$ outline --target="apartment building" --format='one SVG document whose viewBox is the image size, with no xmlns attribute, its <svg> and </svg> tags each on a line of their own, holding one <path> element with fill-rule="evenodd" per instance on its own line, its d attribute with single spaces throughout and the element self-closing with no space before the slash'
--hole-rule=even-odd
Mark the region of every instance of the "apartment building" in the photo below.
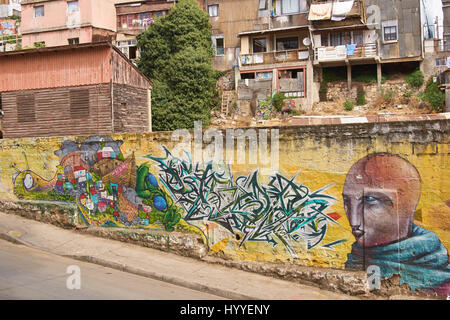
<svg viewBox="0 0 450 320">
<path fill-rule="evenodd" d="M 115 45 L 131 60 L 135 60 L 140 56 L 137 48 L 137 43 L 136 36 L 146 30 L 154 20 L 155 18 L 167 15 L 170 8 L 175 4 L 176 0 L 144 0 L 140 1 L 123 1 L 115 4 L 116 12 L 117 33 Z"/>
<path fill-rule="evenodd" d="M 326 1 L 304 0 L 206 0 L 205 9 L 209 14 L 213 32 L 213 44 L 216 54 L 212 65 L 219 70 L 229 70 L 234 68 L 236 72 L 236 86 L 240 108 L 245 110 L 251 99 L 259 100 L 276 91 L 283 92 L 295 101 L 296 105 L 306 109 L 311 108 L 314 102 L 319 101 L 319 90 L 323 72 L 336 67 L 345 70 L 347 74 L 348 88 L 352 88 L 352 74 L 360 65 L 376 71 L 379 85 L 381 85 L 383 69 L 388 70 L 390 65 L 414 67 L 419 66 L 423 58 L 423 38 L 421 20 L 420 0 L 342 0 Z"/>
<path fill-rule="evenodd" d="M 20 16 L 21 14 L 21 6 L 20 4 L 21 0 L 0 0 L 0 18 L 5 18 L 15 16 Z"/>
<path fill-rule="evenodd" d="M 59 46 L 69 44 L 78 44 L 102 41 L 114 41 L 116 32 L 116 16 L 114 4 L 115 0 L 24 0 L 22 3 L 22 47 L 46 47 Z"/>
</svg>

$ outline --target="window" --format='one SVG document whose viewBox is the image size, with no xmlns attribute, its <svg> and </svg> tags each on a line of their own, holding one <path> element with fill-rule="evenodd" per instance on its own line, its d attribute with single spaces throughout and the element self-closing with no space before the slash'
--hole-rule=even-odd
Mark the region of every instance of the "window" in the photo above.
<svg viewBox="0 0 450 320">
<path fill-rule="evenodd" d="M 384 40 L 387 41 L 393 41 L 397 40 L 397 28 L 396 26 L 393 26 L 389 27 L 384 27 Z"/>
<path fill-rule="evenodd" d="M 353 34 L 353 44 L 355 44 L 359 47 L 363 45 L 364 42 L 363 33 L 362 31 L 354 31 Z"/>
<path fill-rule="evenodd" d="M 34 9 L 34 17 L 40 17 L 44 16 L 44 6 L 42 5 L 40 6 L 35 6 Z"/>
<path fill-rule="evenodd" d="M 259 0 L 259 8 L 257 9 L 262 10 L 266 10 L 267 8 L 267 0 Z"/>
<path fill-rule="evenodd" d="M 17 121 L 20 122 L 33 122 L 36 120 L 35 111 L 35 98 L 34 94 L 26 93 L 25 94 L 21 94 L 17 96 L 16 100 L 17 108 Z"/>
<path fill-rule="evenodd" d="M 289 69 L 287 70 L 278 70 L 278 75 L 279 91 L 285 93 L 285 96 L 290 97 L 306 97 L 305 74 L 305 69 Z"/>
<path fill-rule="evenodd" d="M 137 47 L 135 46 L 130 46 L 129 49 L 129 54 L 128 58 L 131 60 L 133 60 L 137 58 Z"/>
<path fill-rule="evenodd" d="M 79 12 L 79 10 L 78 1 L 69 1 L 67 2 L 68 10 L 67 10 L 69 14 L 71 13 L 78 12 Z"/>
<path fill-rule="evenodd" d="M 296 13 L 300 12 L 299 0 L 282 0 L 281 5 L 282 14 L 287 14 Z"/>
<path fill-rule="evenodd" d="M 267 52 L 267 39 L 265 38 L 262 38 L 258 39 L 253 39 L 253 53 Z"/>
<path fill-rule="evenodd" d="M 45 46 L 45 41 L 41 41 L 39 42 L 34 42 L 34 47 L 37 48 L 44 48 Z"/>
<path fill-rule="evenodd" d="M 68 41 L 69 45 L 78 44 L 79 44 L 79 38 L 72 38 L 68 39 Z"/>
<path fill-rule="evenodd" d="M 211 17 L 215 17 L 219 15 L 218 9 L 219 11 L 219 6 L 216 4 L 212 5 L 209 5 L 208 8 L 209 16 Z"/>
<path fill-rule="evenodd" d="M 213 38 L 212 40 L 215 53 L 216 56 L 224 55 L 224 37 L 222 36 L 213 36 Z"/>
<path fill-rule="evenodd" d="M 331 46 L 339 46 L 344 45 L 352 43 L 351 42 L 350 32 L 341 32 L 337 33 L 331 33 L 330 36 L 330 40 Z"/>
<path fill-rule="evenodd" d="M 285 38 L 277 38 L 276 41 L 276 47 L 277 51 L 288 50 L 294 49 L 298 49 L 299 48 L 298 37 L 289 37 Z"/>
<path fill-rule="evenodd" d="M 69 95 L 70 93 L 70 112 L 71 118 L 76 119 L 80 119 L 85 118 L 89 116 L 89 89 L 71 89 Z"/>
<path fill-rule="evenodd" d="M 386 21 L 382 22 L 383 40 L 383 41 L 387 42 L 388 41 L 397 41 L 398 39 L 398 21 L 396 20 L 392 20 L 390 21 Z"/>
</svg>

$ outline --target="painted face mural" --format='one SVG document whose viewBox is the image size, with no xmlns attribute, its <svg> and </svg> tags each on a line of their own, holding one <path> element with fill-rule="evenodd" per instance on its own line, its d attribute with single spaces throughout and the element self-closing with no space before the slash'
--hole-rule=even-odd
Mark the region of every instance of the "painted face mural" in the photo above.
<svg viewBox="0 0 450 320">
<path fill-rule="evenodd" d="M 348 257 L 346 267 L 353 269 L 365 269 L 372 264 L 380 267 L 382 278 L 388 278 L 394 274 L 400 274 L 402 283 L 406 283 L 413 289 L 434 289 L 440 293 L 446 294 L 450 293 L 450 270 L 448 262 L 448 252 L 434 233 L 414 224 L 414 213 L 420 197 L 421 187 L 421 180 L 417 169 L 405 159 L 395 155 L 380 153 L 369 155 L 356 162 L 349 171 L 345 181 L 343 193 L 344 207 L 354 235 L 356 240 Z"/>
<path fill-rule="evenodd" d="M 125 158 L 120 148 L 123 141 L 116 141 L 106 136 L 92 136 L 80 144 L 74 141 L 64 141 L 55 155 L 60 156 L 54 179 L 48 181 L 28 169 L 14 175 L 14 192 L 19 199 L 67 201 L 76 203 L 81 221 L 86 224 L 108 227 L 127 227 L 200 233 L 209 247 L 217 240 L 206 235 L 209 224 L 213 224 L 233 239 L 239 240 L 239 247 L 249 241 L 264 243 L 269 247 L 282 246 L 291 256 L 296 257 L 295 243 L 302 243 L 307 250 L 317 247 L 331 250 L 346 239 L 323 242 L 330 225 L 338 225 L 337 221 L 340 217 L 336 212 L 325 212 L 336 199 L 324 193 L 328 186 L 312 192 L 307 186 L 295 182 L 297 175 L 289 179 L 279 174 L 270 175 L 268 185 L 258 183 L 258 170 L 246 176 L 234 177 L 229 167 L 215 165 L 211 162 L 204 164 L 193 164 L 188 153 L 186 159 L 175 158 L 164 146 L 165 157 L 148 155 L 141 158 L 148 160 L 137 167 L 134 152 Z M 158 173 L 151 173 L 152 164 Z"/>
</svg>

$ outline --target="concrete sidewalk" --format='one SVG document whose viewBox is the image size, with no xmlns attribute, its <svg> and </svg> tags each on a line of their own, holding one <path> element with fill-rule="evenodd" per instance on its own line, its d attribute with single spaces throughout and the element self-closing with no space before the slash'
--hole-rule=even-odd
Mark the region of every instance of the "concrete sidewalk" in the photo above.
<svg viewBox="0 0 450 320">
<path fill-rule="evenodd" d="M 79 233 L 17 216 L 0 212 L 0 238 L 55 254 L 89 262 L 162 281 L 230 299 L 299 300 L 336 300 L 357 299 L 357 298 L 287 281 L 277 279 L 226 267 L 153 249 Z"/>
</svg>

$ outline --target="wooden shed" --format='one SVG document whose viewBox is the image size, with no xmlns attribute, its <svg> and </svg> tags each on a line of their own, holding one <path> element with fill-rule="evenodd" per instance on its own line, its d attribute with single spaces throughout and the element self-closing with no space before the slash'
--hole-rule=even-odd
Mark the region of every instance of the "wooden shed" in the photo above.
<svg viewBox="0 0 450 320">
<path fill-rule="evenodd" d="M 116 48 L 108 42 L 92 43 L 7 52 L 0 54 L 0 104 L 4 113 L 2 128 L 4 138 L 105 134 L 124 132 L 151 132 L 151 82 Z"/>
</svg>

